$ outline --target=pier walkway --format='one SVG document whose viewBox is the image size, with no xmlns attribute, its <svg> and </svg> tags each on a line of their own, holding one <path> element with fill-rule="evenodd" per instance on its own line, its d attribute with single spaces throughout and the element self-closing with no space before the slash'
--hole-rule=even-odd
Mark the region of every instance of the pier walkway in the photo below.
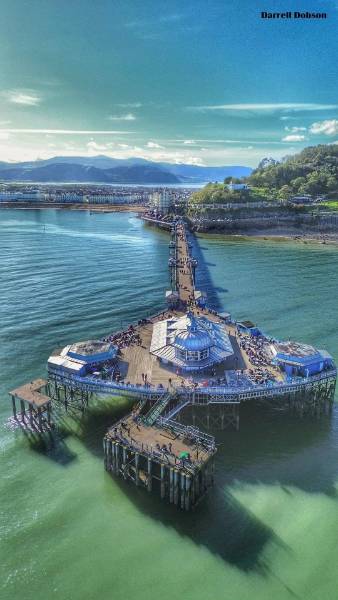
<svg viewBox="0 0 338 600">
<path fill-rule="evenodd" d="M 182 222 L 176 225 L 176 246 L 177 250 L 176 267 L 177 274 L 176 276 L 177 292 L 178 290 L 180 300 L 187 305 L 194 301 L 194 290 L 195 292 L 194 278 L 193 259 L 190 254 L 186 228 Z"/>
</svg>

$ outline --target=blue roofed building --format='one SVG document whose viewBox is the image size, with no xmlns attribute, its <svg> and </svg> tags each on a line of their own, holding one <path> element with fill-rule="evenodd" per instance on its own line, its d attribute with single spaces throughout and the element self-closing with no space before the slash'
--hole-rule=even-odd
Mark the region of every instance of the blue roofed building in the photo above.
<svg viewBox="0 0 338 600">
<path fill-rule="evenodd" d="M 274 358 L 274 362 L 289 376 L 295 376 L 308 377 L 322 372 L 327 369 L 333 368 L 334 364 L 333 358 L 326 351 L 317 349 L 310 345 L 300 343 L 291 341 L 276 342 L 271 345 L 271 350 Z"/>
<path fill-rule="evenodd" d="M 67 346 L 60 351 L 50 356 L 47 363 L 49 372 L 57 374 L 66 373 L 73 375 L 85 376 L 93 367 L 98 367 L 115 359 L 117 355 L 118 347 L 109 342 L 105 342 L 98 340 L 90 340 L 72 344 Z"/>
<path fill-rule="evenodd" d="M 210 320 L 205 317 L 197 317 L 190 313 L 180 318 L 173 317 L 154 324 L 150 349 L 150 353 L 156 356 L 162 363 L 178 367 L 184 371 L 195 371 L 202 370 L 222 362 L 229 356 L 233 355 L 234 351 L 228 334 L 223 323 L 218 323 Z"/>
</svg>

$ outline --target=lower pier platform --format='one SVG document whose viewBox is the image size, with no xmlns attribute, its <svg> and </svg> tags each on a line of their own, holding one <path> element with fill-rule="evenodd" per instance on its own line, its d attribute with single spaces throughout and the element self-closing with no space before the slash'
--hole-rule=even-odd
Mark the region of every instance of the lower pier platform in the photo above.
<svg viewBox="0 0 338 600">
<path fill-rule="evenodd" d="M 137 486 L 143 486 L 150 492 L 156 493 L 162 498 L 186 511 L 194 507 L 213 483 L 214 475 L 214 456 L 216 452 L 215 440 L 212 436 L 205 434 L 196 428 L 182 425 L 174 421 L 167 421 L 159 419 L 153 426 L 148 426 L 143 423 L 137 414 L 133 413 L 117 423 L 109 430 L 104 439 L 104 447 L 105 467 L 107 471 L 132 482 Z"/>
<path fill-rule="evenodd" d="M 48 385 L 47 381 L 43 379 L 36 379 L 13 390 L 8 394 L 12 397 L 13 420 L 22 427 L 36 431 L 42 432 L 50 429 L 52 425 L 51 418 L 51 399 L 45 392 Z M 17 401 L 19 401 L 21 410 L 18 410 Z"/>
</svg>

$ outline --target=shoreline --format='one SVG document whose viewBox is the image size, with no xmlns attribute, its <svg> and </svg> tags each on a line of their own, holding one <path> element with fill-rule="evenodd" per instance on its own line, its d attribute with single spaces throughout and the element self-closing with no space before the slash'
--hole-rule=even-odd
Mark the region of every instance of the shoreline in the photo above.
<svg viewBox="0 0 338 600">
<path fill-rule="evenodd" d="M 275 229 L 270 228 L 264 229 L 256 229 L 239 231 L 235 232 L 195 231 L 198 236 L 218 237 L 236 240 L 252 240 L 259 241 L 292 242 L 305 244 L 314 243 L 325 245 L 338 245 L 338 231 L 332 232 L 320 232 L 289 228 L 277 228 Z M 46 209 L 77 211 L 103 214 L 107 213 L 128 212 L 141 214 L 147 211 L 148 207 L 140 205 L 102 205 L 90 204 L 86 205 L 72 204 L 59 204 L 42 203 L 38 205 L 33 205 L 30 203 L 18 203 L 16 204 L 0 202 L 0 210 L 48 210 Z"/>
<path fill-rule="evenodd" d="M 239 233 L 223 233 L 201 232 L 196 232 L 198 236 L 202 236 L 207 235 L 207 236 L 227 238 L 238 240 L 272 241 L 279 242 L 292 242 L 304 244 L 313 243 L 327 245 L 338 245 L 338 232 L 323 232 L 305 231 L 283 230 L 276 228 L 275 232 L 271 228 L 267 230 L 259 230 L 255 229 L 251 230 L 247 230 Z"/>
<path fill-rule="evenodd" d="M 125 204 L 117 205 L 106 205 L 88 204 L 84 205 L 80 204 L 64 203 L 57 203 L 53 204 L 49 203 L 42 203 L 37 205 L 33 205 L 30 203 L 19 203 L 15 204 L 11 203 L 0 202 L 0 209 L 11 210 L 9 209 L 20 210 L 44 210 L 49 209 L 62 210 L 89 211 L 93 213 L 129 212 L 143 213 L 147 207 L 140 205 L 129 205 Z"/>
</svg>

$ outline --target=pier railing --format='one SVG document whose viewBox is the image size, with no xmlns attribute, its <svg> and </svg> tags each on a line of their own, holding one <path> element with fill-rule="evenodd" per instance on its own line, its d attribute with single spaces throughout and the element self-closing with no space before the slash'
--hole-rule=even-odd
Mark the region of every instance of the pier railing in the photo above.
<svg viewBox="0 0 338 600">
<path fill-rule="evenodd" d="M 169 429 L 178 435 L 183 435 L 187 438 L 189 438 L 196 443 L 204 444 L 202 445 L 210 451 L 214 451 L 216 446 L 214 436 L 212 436 L 203 432 L 199 429 L 193 426 L 188 425 L 184 425 L 174 420 L 160 417 L 156 421 L 156 425 L 160 426 L 161 428 L 165 428 Z"/>
<path fill-rule="evenodd" d="M 182 386 L 175 388 L 178 395 L 185 398 L 194 403 L 199 403 L 199 396 L 205 397 L 210 395 L 210 399 L 206 402 L 215 403 L 221 403 L 232 402 L 270 396 L 281 395 L 298 391 L 311 387 L 314 383 L 328 379 L 332 379 L 337 377 L 337 369 L 330 369 L 319 374 L 300 379 L 294 382 L 271 382 L 267 384 L 254 385 L 242 388 L 218 385 L 214 386 L 200 387 L 190 389 Z M 160 388 L 152 386 L 147 387 L 140 385 L 125 384 L 117 382 L 108 382 L 91 377 L 82 377 L 75 375 L 63 375 L 54 370 L 50 369 L 50 375 L 63 385 L 68 385 L 72 387 L 76 387 L 99 394 L 134 394 L 152 396 L 156 395 L 159 397 L 168 393 L 168 388 Z"/>
</svg>

